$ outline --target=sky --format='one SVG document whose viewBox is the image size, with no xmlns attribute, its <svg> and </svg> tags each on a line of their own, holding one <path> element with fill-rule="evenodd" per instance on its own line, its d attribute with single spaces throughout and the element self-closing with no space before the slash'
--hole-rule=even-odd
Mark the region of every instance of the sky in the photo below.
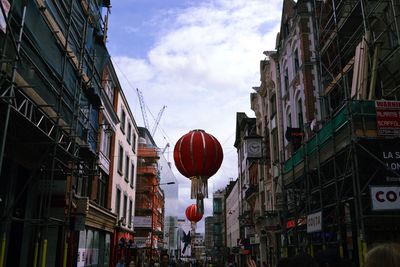
<svg viewBox="0 0 400 267">
<path fill-rule="evenodd" d="M 212 215 L 212 192 L 223 188 L 232 180 L 236 180 L 238 176 L 237 150 L 234 146 L 236 126 L 236 112 L 244 112 L 250 117 L 256 117 L 250 107 L 250 93 L 254 92 L 252 87 L 260 85 L 260 61 L 265 59 L 263 51 L 275 49 L 276 37 L 279 29 L 282 6 L 282 0 L 123 0 L 113 0 L 111 9 L 107 45 L 123 90 L 138 126 L 144 126 L 136 88 L 142 92 L 150 128 L 154 126 L 156 117 L 162 108 L 166 106 L 154 136 L 157 146 L 163 149 L 169 143 L 164 155 L 172 164 L 173 171 L 179 184 L 179 203 L 176 216 L 184 218 L 185 208 L 196 201 L 190 199 L 190 180 L 181 175 L 176 169 L 173 160 L 173 148 L 180 137 L 194 129 L 202 129 L 217 138 L 223 147 L 224 159 L 218 172 L 209 179 L 209 198 L 205 200 L 205 217 Z M 198 225 L 199 232 L 204 232 L 204 219 Z"/>
</svg>

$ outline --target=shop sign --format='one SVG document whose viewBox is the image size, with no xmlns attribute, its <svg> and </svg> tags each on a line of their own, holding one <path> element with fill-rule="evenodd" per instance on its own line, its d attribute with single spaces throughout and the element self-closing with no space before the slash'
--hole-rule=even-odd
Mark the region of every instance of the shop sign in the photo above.
<svg viewBox="0 0 400 267">
<path fill-rule="evenodd" d="M 285 135 L 287 141 L 291 142 L 293 146 L 293 149 L 296 150 L 301 146 L 302 138 L 303 140 L 304 133 L 301 128 L 297 128 L 287 127 Z"/>
<path fill-rule="evenodd" d="M 391 101 L 378 100 L 375 101 L 376 115 L 376 121 L 377 125 L 378 135 L 385 136 L 396 136 L 400 135 L 400 101 Z"/>
<path fill-rule="evenodd" d="M 292 228 L 296 226 L 296 221 L 294 220 L 288 220 L 286 226 L 287 230 L 288 229 Z M 304 217 L 297 219 L 297 226 L 300 226 L 306 224 L 306 218 Z"/>
<path fill-rule="evenodd" d="M 135 237 L 134 241 L 134 245 L 138 248 L 142 248 L 150 246 L 150 240 L 146 237 Z"/>
<path fill-rule="evenodd" d="M 307 233 L 309 233 L 318 232 L 322 230 L 322 212 L 320 211 L 321 212 L 314 213 L 307 216 Z"/>
<path fill-rule="evenodd" d="M 390 186 L 379 187 L 371 186 L 370 188 L 372 204 L 372 210 L 395 210 L 400 209 L 400 187 Z"/>
<path fill-rule="evenodd" d="M 137 227 L 145 227 L 150 228 L 151 226 L 151 216 L 135 216 L 134 219 L 134 226 Z"/>
</svg>

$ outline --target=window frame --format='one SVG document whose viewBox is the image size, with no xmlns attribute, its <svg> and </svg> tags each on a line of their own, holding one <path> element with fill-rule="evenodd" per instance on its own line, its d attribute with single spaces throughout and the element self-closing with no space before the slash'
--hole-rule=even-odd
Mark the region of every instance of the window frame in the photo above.
<svg viewBox="0 0 400 267">
<path fill-rule="evenodd" d="M 127 219 L 127 217 L 126 219 L 127 211 L 127 205 L 128 197 L 126 193 L 124 191 L 123 198 L 123 222 L 125 226 Z"/>
<path fill-rule="evenodd" d="M 121 204 L 120 206 L 121 202 L 120 204 L 121 198 L 121 189 L 118 187 L 117 186 L 116 193 L 115 207 L 118 220 L 120 219 L 120 215 L 122 214 L 120 214 L 121 206 L 120 208 Z"/>
<path fill-rule="evenodd" d="M 123 107 L 121 107 L 121 113 L 120 124 L 120 128 L 123 134 L 125 134 L 125 130 L 126 118 L 126 113 Z"/>
<path fill-rule="evenodd" d="M 127 140 L 128 144 L 131 144 L 131 138 L 132 126 L 130 122 L 131 121 L 128 121 L 127 132 Z"/>
<path fill-rule="evenodd" d="M 123 174 L 123 164 L 124 156 L 124 152 L 122 144 L 119 144 L 118 156 L 118 160 L 117 171 L 122 177 Z"/>
<path fill-rule="evenodd" d="M 130 159 L 128 153 L 126 153 L 125 158 L 125 167 L 124 178 L 126 182 L 129 182 L 129 177 Z"/>
<path fill-rule="evenodd" d="M 131 169 L 130 182 L 130 186 L 133 190 L 134 186 L 134 177 L 135 167 L 134 162 L 131 162 Z"/>
</svg>

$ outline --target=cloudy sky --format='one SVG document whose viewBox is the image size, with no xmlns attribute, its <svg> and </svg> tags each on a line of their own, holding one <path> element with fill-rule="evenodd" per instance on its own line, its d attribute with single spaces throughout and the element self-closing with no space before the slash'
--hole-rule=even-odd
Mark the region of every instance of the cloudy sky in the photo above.
<svg viewBox="0 0 400 267">
<path fill-rule="evenodd" d="M 236 122 L 236 112 L 244 112 L 251 117 L 255 117 L 250 108 L 250 94 L 253 86 L 260 86 L 259 62 L 265 58 L 262 52 L 266 50 L 274 50 L 276 37 L 279 28 L 282 5 L 282 0 L 114 0 L 112 5 L 107 46 L 112 57 L 122 86 L 138 125 L 144 126 L 136 88 L 142 92 L 147 109 L 147 115 L 150 126 L 154 125 L 155 119 L 163 106 L 167 106 L 164 112 L 154 137 L 159 147 L 164 148 L 168 142 L 172 146 L 166 150 L 165 157 L 173 163 L 173 148 L 179 138 L 193 129 L 202 129 L 216 137 L 222 145 L 224 153 L 224 160 L 220 169 L 209 181 L 209 190 L 210 198 L 206 201 L 205 216 L 211 215 L 212 211 L 211 199 L 213 191 L 225 187 L 231 179 L 237 179 L 237 155 L 234 147 Z M 178 173 L 173 164 L 171 165 L 179 183 L 179 204 L 176 215 L 183 217 L 186 206 L 196 201 L 190 199 L 190 181 Z M 199 232 L 204 231 L 204 219 L 199 224 Z"/>
</svg>

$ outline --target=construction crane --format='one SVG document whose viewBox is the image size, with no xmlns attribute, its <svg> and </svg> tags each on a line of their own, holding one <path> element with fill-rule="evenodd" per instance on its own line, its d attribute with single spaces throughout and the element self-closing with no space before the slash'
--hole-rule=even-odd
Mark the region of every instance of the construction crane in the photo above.
<svg viewBox="0 0 400 267">
<path fill-rule="evenodd" d="M 143 96 L 141 92 L 138 88 L 136 88 L 138 97 L 141 110 L 143 119 L 143 121 L 145 128 L 149 129 L 150 128 L 149 125 L 146 112 L 145 107 Z"/>
<path fill-rule="evenodd" d="M 159 112 L 155 121 L 154 127 L 153 128 L 151 132 L 151 134 L 153 137 L 156 131 L 162 115 L 166 107 L 165 104 Z"/>
<path fill-rule="evenodd" d="M 150 125 L 148 120 L 146 111 L 146 107 L 142 93 L 138 88 L 136 88 L 140 106 L 142 114 L 144 124 L 145 128 L 147 128 L 150 132 Z M 159 112 L 156 119 L 153 127 L 151 131 L 151 136 L 155 136 L 154 135 L 157 129 L 161 118 L 166 106 L 164 105 Z"/>
</svg>

